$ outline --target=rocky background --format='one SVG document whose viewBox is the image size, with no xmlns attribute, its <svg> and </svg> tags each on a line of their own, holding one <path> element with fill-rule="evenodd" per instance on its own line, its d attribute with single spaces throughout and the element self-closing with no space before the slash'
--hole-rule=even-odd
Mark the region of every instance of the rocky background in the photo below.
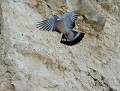
<svg viewBox="0 0 120 91">
<path fill-rule="evenodd" d="M 0 91 L 120 91 L 120 0 L 0 0 Z M 36 28 L 36 22 L 49 18 L 51 18 L 53 14 L 57 14 L 58 16 L 62 17 L 65 12 L 74 10 L 80 10 L 80 15 L 78 20 L 76 23 L 76 30 L 80 31 L 85 33 L 85 37 L 79 44 L 72 46 L 67 46 L 60 43 L 61 36 L 57 33 L 49 32 L 42 31 Z"/>
</svg>

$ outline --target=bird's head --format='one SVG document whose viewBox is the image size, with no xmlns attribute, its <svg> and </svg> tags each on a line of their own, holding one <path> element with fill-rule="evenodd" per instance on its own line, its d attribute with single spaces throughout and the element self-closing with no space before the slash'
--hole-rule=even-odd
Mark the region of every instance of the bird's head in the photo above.
<svg viewBox="0 0 120 91">
<path fill-rule="evenodd" d="M 60 19 L 57 15 L 53 15 L 54 19 L 56 20 L 60 20 Z"/>
</svg>

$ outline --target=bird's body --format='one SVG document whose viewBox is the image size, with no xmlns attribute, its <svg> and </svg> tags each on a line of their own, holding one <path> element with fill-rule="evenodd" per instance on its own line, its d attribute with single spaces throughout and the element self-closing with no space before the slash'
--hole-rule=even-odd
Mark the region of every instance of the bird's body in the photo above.
<svg viewBox="0 0 120 91">
<path fill-rule="evenodd" d="M 75 26 L 75 19 L 76 21 L 79 14 L 79 11 L 74 11 L 72 12 L 68 12 L 64 14 L 63 18 L 60 19 L 57 15 L 54 15 L 53 18 L 39 22 L 38 21 L 38 25 L 37 23 L 38 27 L 41 27 L 39 28 L 47 31 L 51 31 L 49 30 L 55 31 L 61 33 L 63 33 L 61 41 L 61 43 L 71 46 L 76 44 L 81 41 L 84 36 L 84 33 L 80 33 L 80 32 L 73 31 L 73 29 Z"/>
<path fill-rule="evenodd" d="M 69 31 L 66 31 L 66 28 L 64 26 L 63 19 L 60 20 L 59 19 L 56 23 L 56 26 L 59 30 L 61 33 L 65 34 Z"/>
</svg>

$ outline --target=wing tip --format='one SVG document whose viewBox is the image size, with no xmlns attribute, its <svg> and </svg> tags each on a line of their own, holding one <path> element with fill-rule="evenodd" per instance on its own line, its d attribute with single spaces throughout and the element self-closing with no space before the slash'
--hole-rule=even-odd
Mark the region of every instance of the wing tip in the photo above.
<svg viewBox="0 0 120 91">
<path fill-rule="evenodd" d="M 36 27 L 37 28 L 39 28 L 39 30 L 44 30 L 42 31 L 46 30 L 44 31 L 50 31 L 51 30 L 51 26 L 48 21 L 47 23 L 47 20 L 44 20 L 44 21 L 37 22 Z"/>
</svg>

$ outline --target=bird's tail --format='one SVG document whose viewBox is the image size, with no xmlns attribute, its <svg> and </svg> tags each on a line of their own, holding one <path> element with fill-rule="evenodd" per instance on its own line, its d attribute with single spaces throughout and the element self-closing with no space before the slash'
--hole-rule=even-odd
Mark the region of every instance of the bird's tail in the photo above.
<svg viewBox="0 0 120 91">
<path fill-rule="evenodd" d="M 71 32 L 73 32 L 73 36 L 70 38 L 66 37 L 63 33 L 61 40 L 61 43 L 71 46 L 76 44 L 80 42 L 83 38 L 85 34 L 83 33 L 78 32 L 74 31 Z"/>
</svg>

